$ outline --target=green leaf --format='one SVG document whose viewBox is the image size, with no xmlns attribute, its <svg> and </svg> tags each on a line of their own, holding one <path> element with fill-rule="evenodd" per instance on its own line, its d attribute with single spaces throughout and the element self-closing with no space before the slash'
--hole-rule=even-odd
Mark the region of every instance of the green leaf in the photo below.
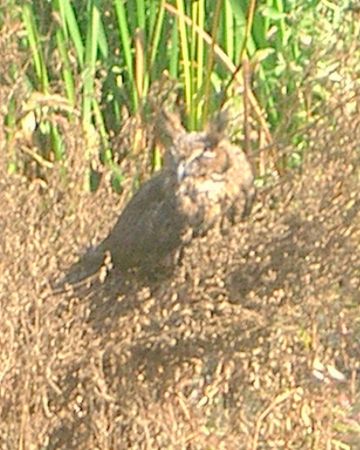
<svg viewBox="0 0 360 450">
<path fill-rule="evenodd" d="M 263 8 L 259 8 L 259 12 L 264 16 L 262 17 L 268 18 L 274 21 L 276 21 L 281 20 L 286 18 L 286 13 L 281 12 L 275 8 L 270 6 L 264 6 Z"/>
</svg>

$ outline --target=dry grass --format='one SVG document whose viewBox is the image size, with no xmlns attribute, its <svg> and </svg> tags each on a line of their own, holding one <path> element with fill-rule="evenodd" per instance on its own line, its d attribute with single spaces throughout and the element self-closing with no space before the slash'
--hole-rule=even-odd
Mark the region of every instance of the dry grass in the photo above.
<svg viewBox="0 0 360 450">
<path fill-rule="evenodd" d="M 229 235 L 221 237 L 216 232 L 195 241 L 185 252 L 183 263 L 170 278 L 156 281 L 141 280 L 112 271 L 106 278 L 64 293 L 55 293 L 51 286 L 92 240 L 105 236 L 121 208 L 104 184 L 94 196 L 81 192 L 78 181 L 81 170 L 81 139 L 74 130 L 68 133 L 68 147 L 74 169 L 66 184 L 54 177 L 46 183 L 7 175 L 2 160 L 0 183 L 1 270 L 0 283 L 0 449 L 235 449 L 358 449 L 360 440 L 360 345 L 360 196 L 359 192 L 360 96 L 351 94 L 353 100 L 346 102 L 346 92 L 334 92 L 329 110 L 324 112 L 324 119 L 306 131 L 312 148 L 302 170 L 285 175 L 277 185 L 260 192 L 253 214 L 247 223 L 236 225 Z"/>
</svg>

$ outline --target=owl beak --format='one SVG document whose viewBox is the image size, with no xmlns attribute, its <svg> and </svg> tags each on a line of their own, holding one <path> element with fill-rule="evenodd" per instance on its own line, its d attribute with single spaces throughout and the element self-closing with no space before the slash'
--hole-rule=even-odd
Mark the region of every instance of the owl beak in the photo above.
<svg viewBox="0 0 360 450">
<path fill-rule="evenodd" d="M 180 162 L 177 169 L 177 179 L 178 183 L 182 181 L 186 176 L 186 166 L 184 162 Z"/>
</svg>

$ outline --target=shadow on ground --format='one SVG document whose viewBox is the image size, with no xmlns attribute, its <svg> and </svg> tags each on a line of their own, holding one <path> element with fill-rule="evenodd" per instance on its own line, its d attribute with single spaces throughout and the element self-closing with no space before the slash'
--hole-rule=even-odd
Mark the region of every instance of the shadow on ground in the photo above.
<svg viewBox="0 0 360 450">
<path fill-rule="evenodd" d="M 113 271 L 103 282 L 97 281 L 77 293 L 80 303 L 88 306 L 86 321 L 91 331 L 92 348 L 90 355 L 97 356 L 98 380 L 89 372 L 94 398 L 112 408 L 118 424 L 113 433 L 114 442 L 121 442 L 128 435 L 129 446 L 141 447 L 145 439 L 154 448 L 186 447 L 188 441 L 196 448 L 210 447 L 239 448 L 239 443 L 270 441 L 276 446 L 284 439 L 300 448 L 320 447 L 331 421 L 342 421 L 341 416 L 330 419 L 330 412 L 342 407 L 350 417 L 359 405 L 358 386 L 350 382 L 358 377 L 359 331 L 355 312 L 359 306 L 359 241 L 358 154 L 353 142 L 349 147 L 319 154 L 309 161 L 302 174 L 293 174 L 278 186 L 261 194 L 250 222 L 236 226 L 227 236 L 220 236 L 215 232 L 194 242 L 185 252 L 182 264 L 171 277 L 156 281 L 142 280 Z M 71 436 L 78 436 L 74 448 L 89 440 L 78 431 L 78 423 L 74 421 Z M 85 429 L 88 434 L 94 419 L 89 410 L 84 416 Z M 301 429 L 302 438 L 295 432 L 292 437 L 283 427 L 288 419 L 290 428 Z M 84 395 L 82 408 L 90 408 L 89 400 Z M 59 448 L 59 441 L 52 435 L 53 448 Z M 347 431 L 345 441 L 353 433 Z"/>
</svg>

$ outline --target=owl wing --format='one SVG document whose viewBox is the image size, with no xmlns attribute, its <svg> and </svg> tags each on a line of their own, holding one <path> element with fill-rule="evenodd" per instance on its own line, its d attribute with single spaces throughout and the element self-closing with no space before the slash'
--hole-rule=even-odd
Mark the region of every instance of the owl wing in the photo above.
<svg viewBox="0 0 360 450">
<path fill-rule="evenodd" d="M 155 264 L 167 254 L 181 244 L 181 232 L 185 224 L 185 217 L 178 208 L 176 193 L 176 174 L 171 170 L 164 170 L 144 184 L 124 209 L 113 229 L 102 245 L 103 250 L 109 250 L 116 265 L 122 269 L 127 269 L 131 267 Z"/>
</svg>

